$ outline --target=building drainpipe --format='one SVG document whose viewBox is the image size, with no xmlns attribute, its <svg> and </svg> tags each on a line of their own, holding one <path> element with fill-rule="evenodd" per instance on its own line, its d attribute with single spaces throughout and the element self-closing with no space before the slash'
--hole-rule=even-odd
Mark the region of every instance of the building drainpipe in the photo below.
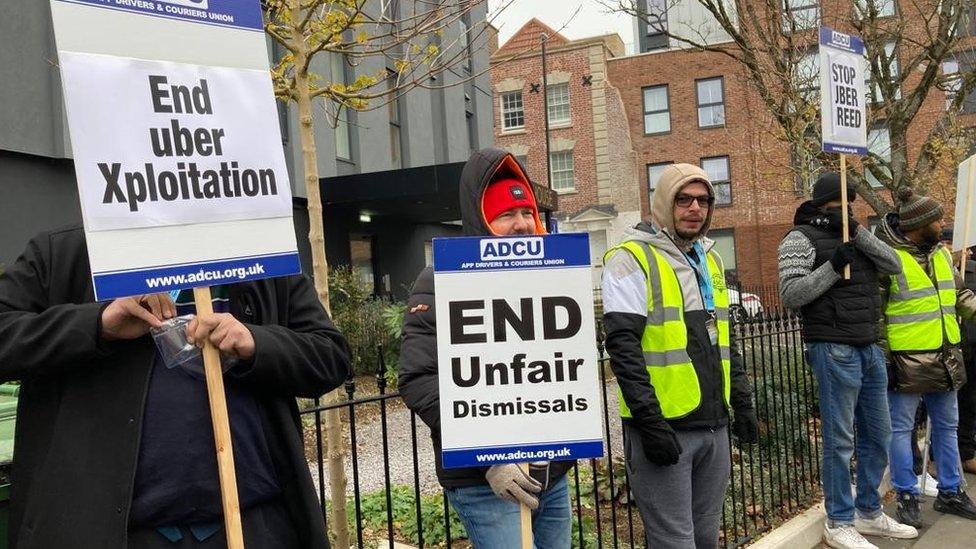
<svg viewBox="0 0 976 549">
<path fill-rule="evenodd" d="M 542 78 L 544 113 L 544 128 L 546 148 L 546 187 L 552 191 L 551 178 L 551 162 L 550 139 L 550 127 L 548 117 L 548 101 L 547 78 L 547 57 L 546 46 L 549 36 L 545 33 L 541 33 L 540 37 L 541 41 Z M 551 222 L 552 212 L 547 210 L 545 217 L 546 227 L 548 231 L 551 227 Z"/>
</svg>

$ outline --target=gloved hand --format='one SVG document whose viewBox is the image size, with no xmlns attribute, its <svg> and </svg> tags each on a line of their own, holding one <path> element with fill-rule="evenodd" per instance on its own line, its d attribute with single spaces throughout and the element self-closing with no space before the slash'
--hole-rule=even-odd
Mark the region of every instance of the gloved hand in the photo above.
<svg viewBox="0 0 976 549">
<path fill-rule="evenodd" d="M 732 432 L 736 437 L 740 443 L 746 443 L 750 444 L 758 441 L 759 429 L 757 414 L 753 408 L 741 408 L 734 411 L 734 416 L 732 426 Z"/>
<path fill-rule="evenodd" d="M 646 458 L 653 463 L 659 466 L 668 466 L 676 464 L 682 451 L 680 444 L 672 428 L 665 421 L 661 420 L 650 424 L 641 423 L 637 425 L 637 429 L 640 434 L 640 442 Z"/>
<path fill-rule="evenodd" d="M 542 488 L 541 484 L 531 478 L 516 464 L 503 464 L 490 467 L 486 473 L 486 477 L 493 492 L 501 498 L 508 501 L 525 505 L 534 510 L 539 506 L 538 498 L 533 495 L 538 494 Z"/>
<path fill-rule="evenodd" d="M 821 212 L 810 219 L 809 224 L 832 232 L 838 235 L 842 233 L 842 229 L 843 217 L 840 208 L 832 208 Z M 848 214 L 848 222 L 849 236 L 853 239 L 857 232 L 859 226 L 858 222 L 852 215 Z"/>
<path fill-rule="evenodd" d="M 839 274 L 843 271 L 844 267 L 848 265 L 853 261 L 855 253 L 855 247 L 853 242 L 849 241 L 841 244 L 837 247 L 829 261 L 834 271 Z"/>
</svg>

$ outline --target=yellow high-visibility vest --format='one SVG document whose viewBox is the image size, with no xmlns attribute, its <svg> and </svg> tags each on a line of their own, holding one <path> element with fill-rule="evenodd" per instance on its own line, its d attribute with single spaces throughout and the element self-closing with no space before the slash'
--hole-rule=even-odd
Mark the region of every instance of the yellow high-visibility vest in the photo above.
<svg viewBox="0 0 976 549">
<path fill-rule="evenodd" d="M 671 419 L 687 416 L 700 407 L 702 396 L 698 376 L 687 350 L 687 329 L 684 319 L 684 297 L 674 269 L 665 256 L 646 243 L 635 241 L 627 241 L 607 251 L 605 258 L 617 250 L 625 250 L 638 261 L 647 279 L 647 318 L 641 342 L 646 367 L 664 418 Z M 730 342 L 728 305 L 729 297 L 720 257 L 713 251 L 707 254 L 708 269 L 713 281 L 713 295 L 723 378 L 725 405 L 730 403 Z M 633 417 L 618 387 L 620 413 L 623 418 Z"/>
<path fill-rule="evenodd" d="M 942 348 L 945 343 L 956 344 L 960 343 L 960 330 L 956 317 L 956 286 L 949 252 L 943 247 L 932 256 L 932 267 L 936 279 L 934 283 L 910 253 L 903 250 L 896 250 L 903 267 L 902 273 L 890 277 L 889 297 L 885 310 L 888 345 L 892 351 L 928 351 Z"/>
</svg>

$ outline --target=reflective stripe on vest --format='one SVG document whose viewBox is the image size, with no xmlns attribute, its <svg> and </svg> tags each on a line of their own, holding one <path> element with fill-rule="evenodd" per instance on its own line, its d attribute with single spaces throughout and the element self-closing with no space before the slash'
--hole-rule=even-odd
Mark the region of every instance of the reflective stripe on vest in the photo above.
<svg viewBox="0 0 976 549">
<path fill-rule="evenodd" d="M 667 420 L 688 416 L 700 407 L 702 395 L 698 376 L 687 350 L 687 327 L 684 321 L 684 296 L 674 269 L 665 256 L 646 243 L 635 241 L 627 241 L 607 251 L 605 259 L 618 250 L 630 253 L 640 265 L 647 279 L 647 318 L 641 342 L 646 367 L 663 415 Z M 722 372 L 724 401 L 728 407 L 730 397 L 730 343 L 728 306 L 729 300 L 721 259 L 712 251 L 707 256 L 708 269 L 712 276 L 717 330 Z M 618 398 L 621 416 L 629 419 L 632 415 L 618 386 Z"/>
<path fill-rule="evenodd" d="M 935 283 L 908 251 L 896 250 L 903 267 L 902 273 L 891 277 L 888 302 L 885 309 L 888 344 L 891 351 L 923 351 L 939 349 L 946 343 L 957 344 L 960 340 L 960 331 L 956 316 L 956 289 L 950 255 L 945 248 L 940 248 L 930 259 L 935 278 Z"/>
</svg>

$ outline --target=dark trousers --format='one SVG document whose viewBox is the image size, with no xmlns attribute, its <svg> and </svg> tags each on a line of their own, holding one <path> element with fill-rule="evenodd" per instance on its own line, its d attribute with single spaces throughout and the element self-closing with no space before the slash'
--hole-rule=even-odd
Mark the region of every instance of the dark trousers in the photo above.
<svg viewBox="0 0 976 549">
<path fill-rule="evenodd" d="M 968 346 L 964 347 L 964 355 L 967 381 L 958 392 L 959 415 L 958 436 L 958 443 L 960 456 L 963 461 L 976 458 L 976 355 L 973 347 Z"/>
<path fill-rule="evenodd" d="M 242 514 L 242 522 L 244 543 L 247 549 L 298 549 L 299 543 L 295 527 L 285 507 L 278 499 L 274 501 L 258 505 L 246 510 Z M 127 549 L 223 549 L 227 547 L 226 535 L 223 527 L 211 536 L 199 542 L 187 528 L 180 528 L 183 538 L 175 542 L 169 540 L 153 527 L 129 530 Z"/>
</svg>

